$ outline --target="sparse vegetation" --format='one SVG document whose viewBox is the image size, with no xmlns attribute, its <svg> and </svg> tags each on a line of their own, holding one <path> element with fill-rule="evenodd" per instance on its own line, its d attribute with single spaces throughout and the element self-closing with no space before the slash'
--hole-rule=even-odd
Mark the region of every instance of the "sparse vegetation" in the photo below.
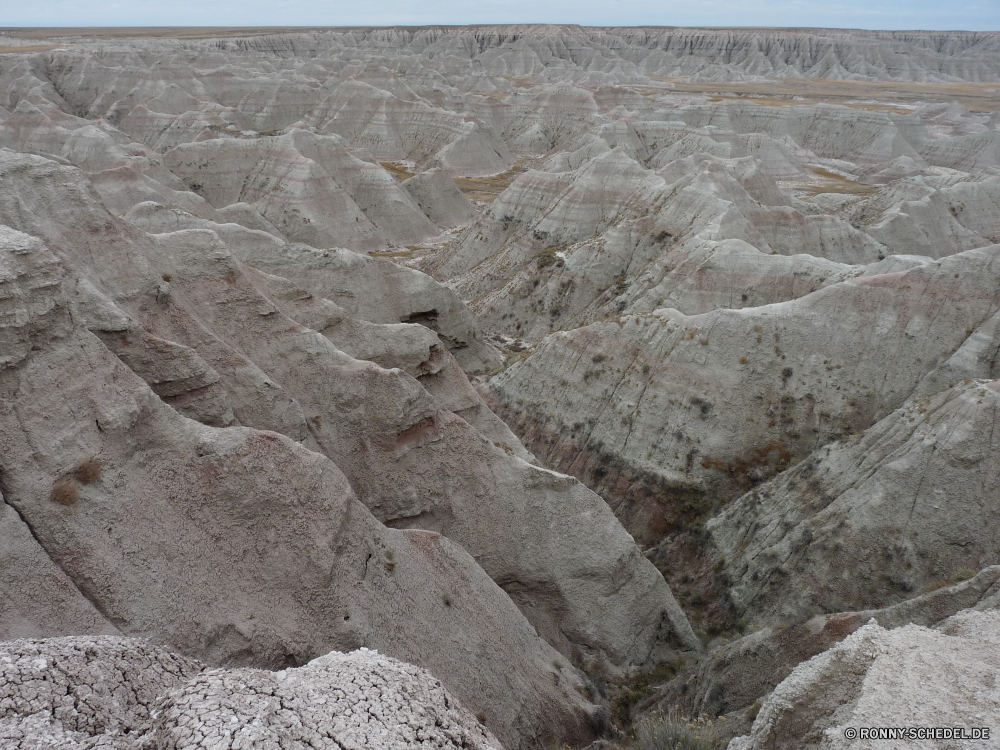
<svg viewBox="0 0 1000 750">
<path fill-rule="evenodd" d="M 714 720 L 705 715 L 694 718 L 685 717 L 676 712 L 672 712 L 651 717 L 638 722 L 635 731 L 638 747 L 642 750 L 720 750 L 726 747 L 730 738 L 724 730 L 725 719 L 720 717 Z"/>
<path fill-rule="evenodd" d="M 553 265 L 557 267 L 561 267 L 565 264 L 563 258 L 556 254 L 563 249 L 559 246 L 549 246 L 535 256 L 535 261 L 539 269 L 543 269 Z"/>
<path fill-rule="evenodd" d="M 103 466 L 101 460 L 95 457 L 91 457 L 80 461 L 71 473 L 72 477 L 82 484 L 91 484 L 97 481 L 101 475 Z"/>
<path fill-rule="evenodd" d="M 66 477 L 56 481 L 51 491 L 51 499 L 60 504 L 66 506 L 70 506 L 74 504 L 79 500 L 80 492 L 80 484 L 74 478 Z"/>
<path fill-rule="evenodd" d="M 382 167 L 394 177 L 401 182 L 411 177 L 415 176 L 415 173 L 410 171 L 405 165 L 399 163 L 385 161 L 387 162 L 380 162 Z"/>
<path fill-rule="evenodd" d="M 469 200 L 485 204 L 491 204 L 514 180 L 524 170 L 520 164 L 514 164 L 508 171 L 495 175 L 480 177 L 458 177 L 454 178 L 455 183 L 458 188 Z"/>
</svg>

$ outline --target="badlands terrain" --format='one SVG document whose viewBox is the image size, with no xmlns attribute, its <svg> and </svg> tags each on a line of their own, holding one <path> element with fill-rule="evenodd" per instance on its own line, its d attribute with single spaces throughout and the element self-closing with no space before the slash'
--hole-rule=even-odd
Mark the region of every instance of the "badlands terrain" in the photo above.
<svg viewBox="0 0 1000 750">
<path fill-rule="evenodd" d="M 843 729 L 873 726 L 989 727 L 1000 730 L 1000 33 L 517 26 L 338 29 L 0 29 L 0 745 L 4 748 L 443 748 L 650 747 L 693 715 L 716 748 L 862 748 Z"/>
</svg>

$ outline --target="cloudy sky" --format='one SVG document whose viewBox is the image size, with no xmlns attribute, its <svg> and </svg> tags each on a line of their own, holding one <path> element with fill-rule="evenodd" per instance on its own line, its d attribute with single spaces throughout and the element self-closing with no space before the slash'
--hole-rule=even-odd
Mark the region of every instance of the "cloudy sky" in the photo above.
<svg viewBox="0 0 1000 750">
<path fill-rule="evenodd" d="M 453 24 L 530 22 L 602 25 L 837 27 L 842 28 L 1000 30 L 1000 0 L 527 0 L 471 1 L 457 0 L 227 0 L 0 0 L 0 24 L 7 26 L 51 26 L 298 25 L 313 26 Z"/>
</svg>

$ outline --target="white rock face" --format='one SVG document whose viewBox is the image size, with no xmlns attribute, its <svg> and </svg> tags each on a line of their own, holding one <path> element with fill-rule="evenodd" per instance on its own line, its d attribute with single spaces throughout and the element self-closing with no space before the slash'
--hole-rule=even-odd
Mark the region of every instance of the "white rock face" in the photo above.
<svg viewBox="0 0 1000 750">
<path fill-rule="evenodd" d="M 331 652 L 300 668 L 271 673 L 258 670 L 207 670 L 166 695 L 144 743 L 159 748 L 209 747 L 219 744 L 247 748 L 279 746 L 292 748 L 347 747 L 399 750 L 410 748 L 458 748 L 474 750 L 502 750 L 491 733 L 426 671 L 363 648 L 350 653 Z"/>
<path fill-rule="evenodd" d="M 733 739 L 728 750 L 878 747 L 881 742 L 845 737 L 845 730 L 875 727 L 991 727 L 1000 715 L 1000 696 L 992 676 L 1000 666 L 997 656 L 1000 639 L 1000 612 L 994 611 L 958 613 L 935 630 L 913 625 L 887 631 L 874 622 L 865 626 L 838 645 L 802 664 L 765 699 L 750 735 Z M 955 741 L 935 740 L 933 746 L 947 746 Z M 996 743 L 992 735 L 988 741 L 978 740 L 988 747 Z"/>
<path fill-rule="evenodd" d="M 230 747 L 251 749 L 279 746 L 289 748 L 460 748 L 474 750 L 501 750 L 496 738 L 426 671 L 364 648 L 348 653 L 332 652 L 301 667 L 272 672 L 250 669 L 213 669 L 137 639 L 72 637 L 46 640 L 25 640 L 0 643 L 0 739 L 11 748 L 110 748 L 130 750 Z"/>
</svg>

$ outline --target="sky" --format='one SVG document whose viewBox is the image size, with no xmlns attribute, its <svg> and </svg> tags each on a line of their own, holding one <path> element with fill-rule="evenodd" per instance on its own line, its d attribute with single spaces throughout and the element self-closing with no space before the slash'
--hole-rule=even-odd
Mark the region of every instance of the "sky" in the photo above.
<svg viewBox="0 0 1000 750">
<path fill-rule="evenodd" d="M 1000 0 L 697 0 L 491 0 L 374 0 L 346 2 L 342 0 L 59 0 L 0 0 L 0 26 L 316 26 L 543 23 L 566 23 L 590 26 L 751 26 L 1000 31 Z"/>
</svg>

